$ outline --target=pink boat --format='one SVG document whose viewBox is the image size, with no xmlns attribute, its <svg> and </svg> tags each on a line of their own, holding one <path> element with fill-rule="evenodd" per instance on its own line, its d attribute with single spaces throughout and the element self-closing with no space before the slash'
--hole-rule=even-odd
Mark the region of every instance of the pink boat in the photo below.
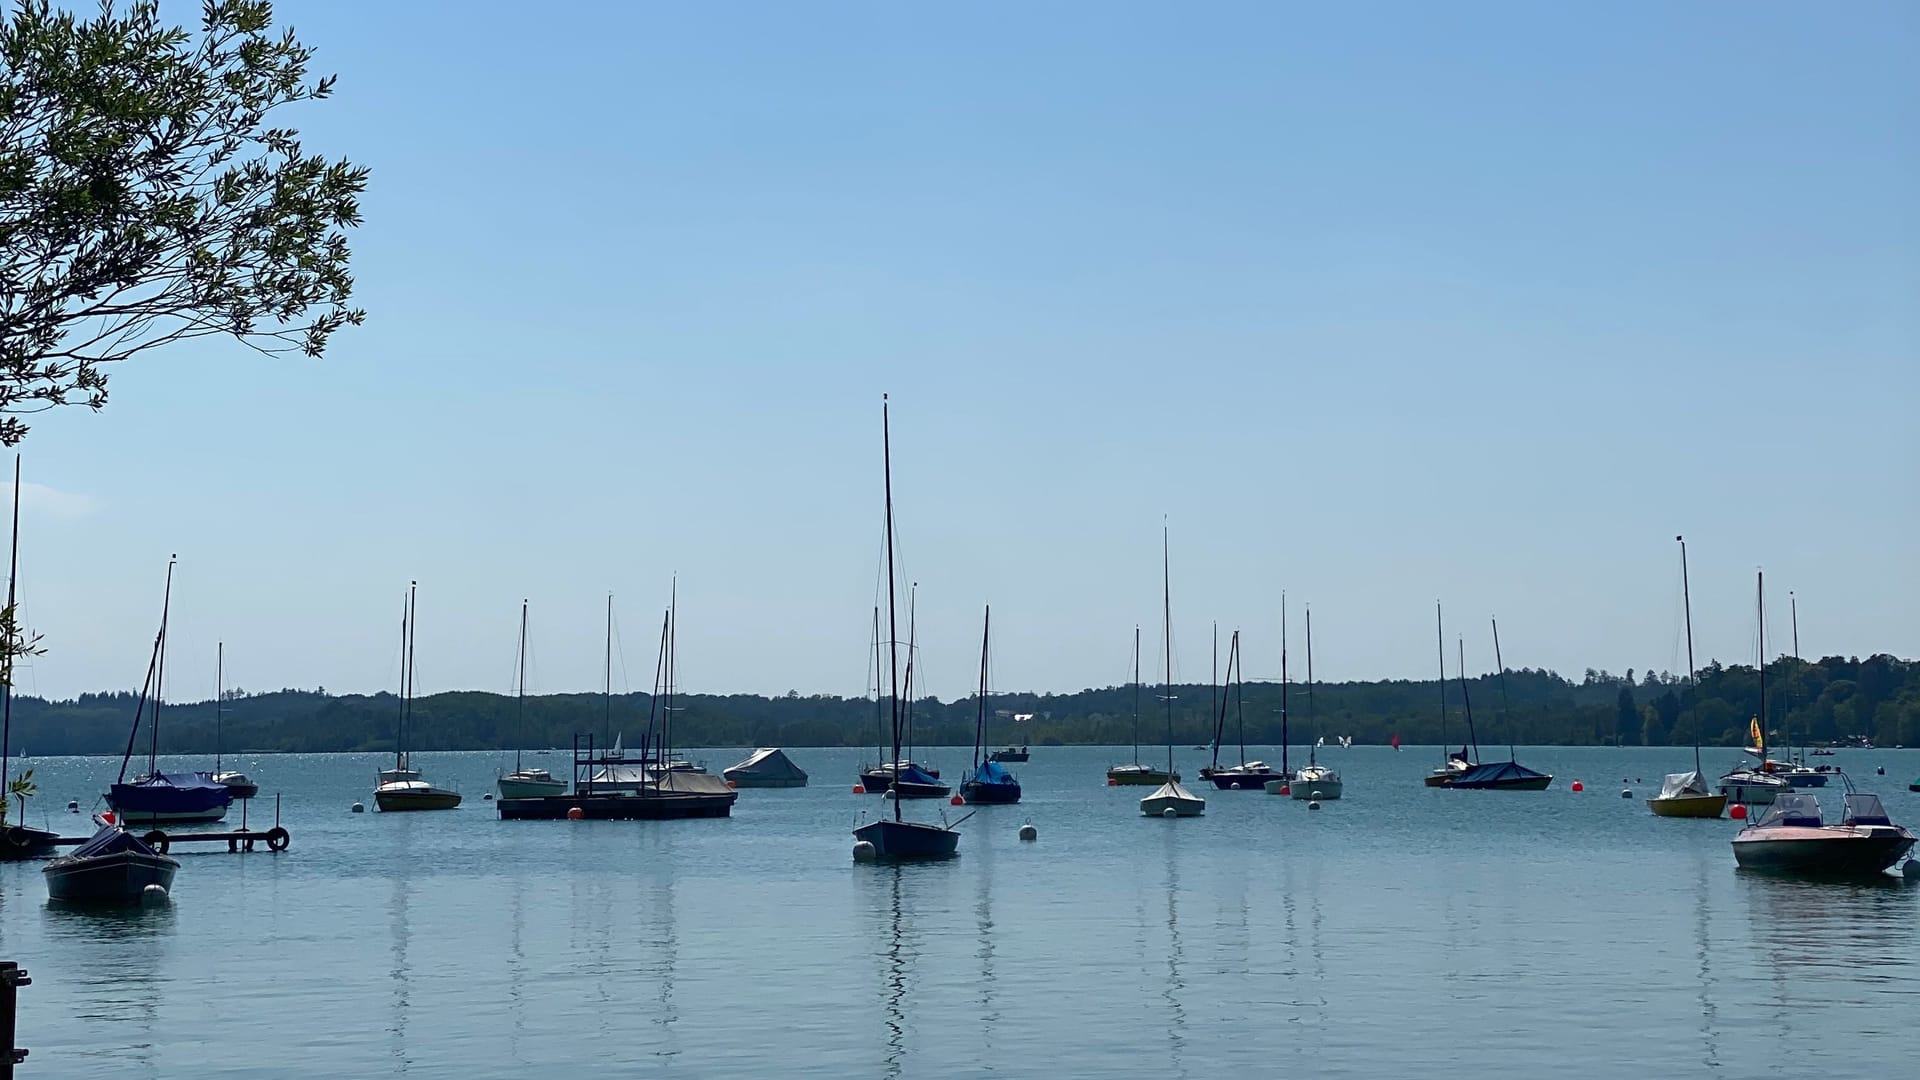
<svg viewBox="0 0 1920 1080">
<path fill-rule="evenodd" d="M 1817 799 L 1805 792 L 1782 792 L 1758 821 L 1742 829 L 1731 842 L 1738 865 L 1744 869 L 1811 876 L 1869 878 L 1883 874 L 1915 846 L 1915 834 L 1891 822 L 1877 795 L 1854 792 L 1845 796 L 1845 814 L 1840 825 L 1825 825 Z"/>
</svg>

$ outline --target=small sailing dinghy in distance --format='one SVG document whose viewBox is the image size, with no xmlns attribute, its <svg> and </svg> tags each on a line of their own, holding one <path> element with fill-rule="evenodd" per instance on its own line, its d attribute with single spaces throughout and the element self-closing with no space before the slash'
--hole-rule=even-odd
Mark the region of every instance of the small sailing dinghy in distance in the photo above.
<svg viewBox="0 0 1920 1080">
<path fill-rule="evenodd" d="M 138 837 L 115 824 L 103 824 L 97 832 L 68 855 L 52 860 L 43 868 L 50 901 L 75 904 L 132 904 L 146 899 L 150 887 L 158 887 L 163 893 L 170 892 L 179 863 L 169 856 L 160 854 Z"/>
<path fill-rule="evenodd" d="M 960 835 L 952 824 L 937 825 L 904 820 L 901 797 L 889 800 L 891 814 L 855 827 L 855 857 L 886 861 L 943 859 L 955 856 Z M 888 605 L 888 678 L 892 692 L 890 716 L 892 760 L 897 765 L 902 762 L 902 725 L 895 613 L 896 571 L 894 561 L 895 536 L 891 487 L 889 410 L 883 394 L 883 463 Z M 909 770 L 898 770 L 892 775 L 893 790 L 909 778 Z"/>
<path fill-rule="evenodd" d="M 1216 726 L 1216 761 L 1219 744 L 1219 734 L 1223 730 L 1226 705 L 1230 697 L 1234 700 L 1242 760 L 1238 765 L 1208 770 L 1206 778 L 1219 790 L 1263 790 L 1269 782 L 1285 780 L 1284 773 L 1273 769 L 1265 761 L 1247 760 L 1245 741 L 1242 661 L 1240 651 L 1240 633 L 1236 630 L 1232 635 L 1229 649 L 1227 686 L 1231 693 L 1222 695 L 1220 703 L 1221 709 Z"/>
<path fill-rule="evenodd" d="M 1141 815 L 1152 817 L 1192 817 L 1204 814 L 1207 801 L 1182 787 L 1175 776 L 1140 801 Z M 1166 742 L 1168 757 L 1168 775 L 1173 776 L 1173 737 L 1172 704 L 1174 700 L 1171 667 L 1170 567 L 1167 532 L 1163 524 L 1163 637 L 1165 644 L 1165 678 Z"/>
<path fill-rule="evenodd" d="M 1844 796 L 1844 820 L 1836 827 L 1824 824 L 1817 798 L 1810 793 L 1785 792 L 1778 795 L 1760 820 L 1742 829 L 1731 841 L 1736 860 L 1741 869 L 1820 877 L 1872 879 L 1884 873 L 1913 847 L 1917 838 L 1906 828 L 1892 824 L 1877 795 L 1853 792 Z"/>
</svg>

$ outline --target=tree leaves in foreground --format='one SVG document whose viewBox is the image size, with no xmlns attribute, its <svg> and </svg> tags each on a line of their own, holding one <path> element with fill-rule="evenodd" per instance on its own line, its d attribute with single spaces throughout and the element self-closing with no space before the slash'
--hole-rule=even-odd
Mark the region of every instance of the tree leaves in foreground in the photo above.
<svg viewBox="0 0 1920 1080">
<path fill-rule="evenodd" d="M 103 0 L 95 17 L 85 19 L 40 0 L 21 0 L 0 27 L 0 443 L 16 445 L 28 430 L 18 416 L 76 402 L 98 410 L 107 399 L 105 366 L 175 341 L 229 335 L 264 353 L 321 354 L 335 329 L 362 321 L 365 313 L 349 306 L 353 286 L 344 229 L 359 224 L 366 169 L 307 153 L 277 115 L 286 105 L 329 97 L 334 78 L 308 79 L 312 51 L 286 31 L 274 35 L 268 0 L 206 0 L 198 35 L 161 23 L 157 2 Z"/>
</svg>

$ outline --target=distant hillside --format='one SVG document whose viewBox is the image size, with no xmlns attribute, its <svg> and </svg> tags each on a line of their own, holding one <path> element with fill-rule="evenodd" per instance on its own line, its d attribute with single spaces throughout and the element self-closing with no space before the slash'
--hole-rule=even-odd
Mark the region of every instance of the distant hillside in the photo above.
<svg viewBox="0 0 1920 1080">
<path fill-rule="evenodd" d="M 1620 676 L 1590 670 L 1578 683 L 1547 671 L 1509 671 L 1505 683 L 1511 709 L 1503 709 L 1500 677 L 1488 674 L 1467 683 L 1474 725 L 1481 743 L 1686 745 L 1698 730 L 1710 745 L 1738 745 L 1758 708 L 1759 682 L 1754 667 L 1713 665 L 1703 670 L 1696 690 L 1668 673 Z M 1767 668 L 1768 729 L 1790 728 L 1794 741 L 1827 742 L 1862 734 L 1882 745 L 1920 745 L 1920 664 L 1882 654 L 1862 660 L 1831 657 L 1814 662 L 1778 660 Z M 414 743 L 421 749 L 492 749 L 570 745 L 574 732 L 621 733 L 635 746 L 648 726 L 649 695 L 619 695 L 611 706 L 597 693 L 528 697 L 524 724 L 517 722 L 514 698 L 471 690 L 416 699 Z M 871 745 L 876 739 L 876 706 L 872 698 L 698 694 L 676 699 L 675 745 Z M 313 690 L 231 694 L 224 711 L 226 749 L 294 752 L 391 750 L 398 703 L 393 694 L 332 696 Z M 1316 735 L 1352 735 L 1357 742 L 1441 743 L 1440 692 L 1433 681 L 1379 681 L 1288 687 L 1288 704 L 1295 743 Z M 1132 741 L 1134 689 L 1122 685 L 1063 694 L 995 693 L 988 740 L 1040 744 L 1124 744 Z M 14 747 L 39 755 L 122 753 L 138 700 L 128 692 L 53 702 L 26 697 L 14 701 Z M 976 705 L 972 698 L 947 703 L 929 697 L 912 703 L 917 742 L 930 745 L 971 744 Z M 1276 683 L 1249 683 L 1237 712 L 1229 706 L 1226 741 L 1238 742 L 1238 717 L 1244 716 L 1248 743 L 1270 744 L 1280 740 L 1281 687 Z M 161 750 L 170 753 L 211 753 L 214 745 L 214 705 L 203 701 L 165 706 Z M 1175 685 L 1175 742 L 1185 746 L 1212 739 L 1214 690 L 1204 685 Z M 1142 741 L 1161 742 L 1166 730 L 1162 689 L 1149 685 L 1139 693 Z M 1447 685 L 1447 741 L 1460 742 L 1468 730 L 1458 681 Z"/>
</svg>

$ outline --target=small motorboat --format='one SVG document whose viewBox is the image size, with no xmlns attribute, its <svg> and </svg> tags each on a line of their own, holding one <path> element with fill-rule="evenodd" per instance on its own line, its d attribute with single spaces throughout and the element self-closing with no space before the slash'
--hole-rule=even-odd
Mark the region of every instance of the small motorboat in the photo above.
<svg viewBox="0 0 1920 1080">
<path fill-rule="evenodd" d="M 1761 768 L 1766 772 L 1786 780 L 1789 785 L 1797 789 L 1824 787 L 1833 771 L 1831 768 L 1816 768 L 1793 762 L 1786 762 L 1768 759 Z"/>
<path fill-rule="evenodd" d="M 179 864 L 173 858 L 158 853 L 140 838 L 114 824 L 103 824 L 98 832 L 68 855 L 52 860 L 43 869 L 51 901 L 80 904 L 128 904 L 143 901 L 150 886 L 170 892 Z"/>
<path fill-rule="evenodd" d="M 1336 800 L 1341 797 L 1343 785 L 1338 772 L 1328 767 L 1311 764 L 1296 771 L 1290 782 L 1268 782 L 1266 789 L 1269 793 L 1280 794 L 1278 787 L 1286 787 L 1294 800 Z"/>
<path fill-rule="evenodd" d="M 1676 818 L 1720 818 L 1728 800 L 1727 795 L 1712 793 L 1702 775 L 1697 770 L 1684 773 L 1666 774 L 1660 795 L 1646 800 L 1649 809 L 1657 816 Z"/>
<path fill-rule="evenodd" d="M 1107 779 L 1110 785 L 1125 786 L 1138 786 L 1161 785 L 1179 782 L 1180 774 L 1140 763 L 1114 765 L 1107 770 Z"/>
<path fill-rule="evenodd" d="M 1142 816 L 1159 817 L 1171 816 L 1180 817 L 1190 817 L 1204 814 L 1206 803 L 1204 799 L 1193 794 L 1173 780 L 1161 785 L 1156 791 L 1140 800 Z"/>
<path fill-rule="evenodd" d="M 735 787 L 781 788 L 807 786 L 808 774 L 796 765 L 778 748 L 760 748 L 747 758 L 723 771 L 723 779 Z"/>
<path fill-rule="evenodd" d="M 1821 747 L 1822 748 L 1816 748 L 1810 751 L 1811 756 L 1828 757 L 1835 756 L 1833 749 Z"/>
<path fill-rule="evenodd" d="M 226 787 L 232 799 L 250 799 L 258 795 L 258 784 L 241 771 L 220 771 L 212 774 L 211 781 Z"/>
<path fill-rule="evenodd" d="M 1854 792 L 1844 796 L 1844 816 L 1840 825 L 1825 825 L 1816 796 L 1808 793 L 1790 791 L 1778 794 L 1760 820 L 1742 829 L 1731 841 L 1736 860 L 1742 869 L 1825 877 L 1874 878 L 1884 873 L 1915 845 L 1915 834 L 1891 822 L 1877 795 Z"/>
<path fill-rule="evenodd" d="M 1248 761 L 1235 766 L 1221 768 L 1208 771 L 1207 778 L 1218 790 L 1263 790 L 1266 783 L 1275 780 L 1284 780 L 1283 774 L 1262 761 Z"/>
<path fill-rule="evenodd" d="M 1025 763 L 1031 760 L 1028 747 L 1022 746 L 1018 748 L 1010 747 L 992 752 L 991 761 L 999 763 Z"/>
<path fill-rule="evenodd" d="M 566 780 L 554 777 L 548 769 L 523 767 L 497 778 L 498 796 L 503 799 L 522 798 L 534 798 L 567 793 L 568 785 Z"/>
</svg>

